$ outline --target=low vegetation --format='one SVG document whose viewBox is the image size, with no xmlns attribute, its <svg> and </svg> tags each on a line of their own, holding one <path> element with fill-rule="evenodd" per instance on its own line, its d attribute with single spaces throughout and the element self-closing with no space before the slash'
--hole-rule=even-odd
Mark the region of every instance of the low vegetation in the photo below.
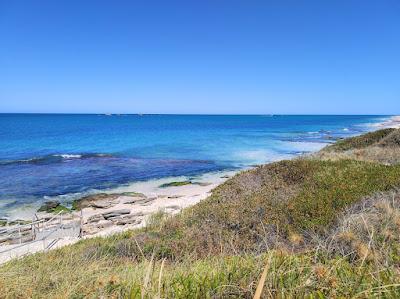
<svg viewBox="0 0 400 299">
<path fill-rule="evenodd" d="M 325 150 L 342 151 L 360 149 L 377 145 L 382 147 L 391 146 L 399 146 L 399 140 L 400 134 L 398 130 L 391 128 L 387 128 L 367 133 L 362 135 L 349 138 L 338 141 L 334 144 L 325 148 Z"/>
<path fill-rule="evenodd" d="M 192 184 L 192 182 L 190 181 L 173 181 L 175 182 L 165 183 L 159 186 L 161 188 L 171 187 L 175 187 L 187 185 Z"/>
<path fill-rule="evenodd" d="M 399 164 L 400 160 L 400 129 L 391 129 L 389 128 L 346 139 L 340 141 L 330 146 L 328 146 L 321 151 L 313 155 L 316 158 L 324 160 L 330 160 L 332 161 L 346 159 L 352 159 L 361 161 L 374 162 L 389 165 Z"/>
<path fill-rule="evenodd" d="M 173 217 L 160 213 L 153 215 L 145 228 L 108 237 L 83 240 L 74 245 L 12 261 L 0 267 L 0 297 L 11 298 L 37 297 L 76 298 L 90 297 L 135 298 L 250 298 L 254 295 L 262 272 L 266 269 L 263 297 L 307 297 L 311 298 L 340 297 L 375 297 L 398 298 L 400 294 L 400 185 L 399 130 L 389 129 L 341 141 L 310 157 L 273 163 L 239 173 L 215 189 L 209 198 Z M 392 155 L 378 158 L 370 154 L 377 149 Z"/>
</svg>

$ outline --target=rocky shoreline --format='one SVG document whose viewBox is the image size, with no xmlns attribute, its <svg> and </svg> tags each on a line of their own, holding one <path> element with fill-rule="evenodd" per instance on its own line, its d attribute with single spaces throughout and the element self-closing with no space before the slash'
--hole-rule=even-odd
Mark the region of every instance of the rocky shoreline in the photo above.
<svg viewBox="0 0 400 299">
<path fill-rule="evenodd" d="M 36 214 L 37 221 L 49 222 L 49 226 L 58 224 L 61 216 L 64 228 L 78 223 L 80 229 L 80 237 L 67 237 L 59 238 L 52 248 L 56 248 L 77 242 L 80 238 L 89 238 L 99 236 L 104 236 L 131 229 L 145 226 L 148 218 L 158 212 L 174 214 L 189 206 L 193 205 L 206 198 L 215 187 L 222 183 L 234 174 L 234 171 L 206 174 L 193 181 L 164 179 L 151 182 L 134 184 L 133 186 L 124 187 L 109 193 L 99 193 L 82 197 L 74 201 L 70 209 L 57 201 L 48 201 L 39 208 Z M 42 246 L 31 244 L 34 238 L 31 232 L 31 227 L 27 224 L 32 222 L 20 220 L 0 227 L 0 263 L 25 254 L 44 250 Z M 14 235 L 6 234 L 10 229 L 15 231 Z M 28 245 L 21 247 L 24 242 Z M 6 254 L 1 253 L 8 250 Z"/>
</svg>

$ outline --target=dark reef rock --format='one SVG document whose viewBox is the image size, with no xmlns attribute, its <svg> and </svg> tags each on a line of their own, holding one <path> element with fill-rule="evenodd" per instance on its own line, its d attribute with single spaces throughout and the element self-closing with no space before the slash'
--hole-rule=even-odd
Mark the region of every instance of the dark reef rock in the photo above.
<svg viewBox="0 0 400 299">
<path fill-rule="evenodd" d="M 46 212 L 50 213 L 59 206 L 60 206 L 60 203 L 57 201 L 46 201 L 38 210 L 38 212 Z"/>
</svg>

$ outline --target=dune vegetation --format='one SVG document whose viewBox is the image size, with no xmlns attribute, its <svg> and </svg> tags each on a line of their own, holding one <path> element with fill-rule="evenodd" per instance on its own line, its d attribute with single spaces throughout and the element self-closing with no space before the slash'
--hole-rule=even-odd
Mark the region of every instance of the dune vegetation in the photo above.
<svg viewBox="0 0 400 299">
<path fill-rule="evenodd" d="M 313 155 L 264 165 L 239 173 L 213 190 L 210 197 L 174 216 L 169 216 L 161 212 L 153 215 L 145 228 L 134 230 L 104 238 L 87 239 L 63 248 L 25 257 L 0 266 L 0 297 L 11 298 L 253 298 L 258 286 L 263 285 L 262 298 L 297 297 L 301 298 L 350 297 L 359 298 L 374 297 L 399 298 L 400 292 L 400 130 L 385 129 L 340 141 Z M 265 276 L 259 280 L 264 270 Z"/>
</svg>

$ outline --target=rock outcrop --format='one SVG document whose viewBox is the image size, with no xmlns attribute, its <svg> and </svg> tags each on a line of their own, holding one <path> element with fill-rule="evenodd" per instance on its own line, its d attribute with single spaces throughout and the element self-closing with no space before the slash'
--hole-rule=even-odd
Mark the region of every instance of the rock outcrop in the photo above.
<svg viewBox="0 0 400 299">
<path fill-rule="evenodd" d="M 90 207 L 97 208 L 109 208 L 117 204 L 116 200 L 119 196 L 120 195 L 116 194 L 98 193 L 100 194 L 97 194 L 86 196 L 74 201 L 73 204 L 73 209 L 78 210 L 79 210 Z"/>
<path fill-rule="evenodd" d="M 38 210 L 38 212 L 45 212 L 50 213 L 59 206 L 60 206 L 60 202 L 56 201 L 46 201 Z"/>
</svg>

